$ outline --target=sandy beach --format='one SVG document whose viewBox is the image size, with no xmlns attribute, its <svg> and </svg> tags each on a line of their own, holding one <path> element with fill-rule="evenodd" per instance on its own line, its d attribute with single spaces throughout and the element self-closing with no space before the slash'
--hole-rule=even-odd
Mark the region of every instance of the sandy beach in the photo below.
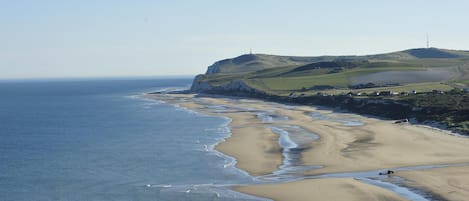
<svg viewBox="0 0 469 201">
<path fill-rule="evenodd" d="M 277 142 L 278 135 L 274 134 L 270 129 L 263 127 L 258 119 L 248 114 L 240 114 L 236 115 L 226 115 L 233 119 L 231 130 L 232 134 L 231 138 L 225 142 L 218 145 L 216 148 L 220 151 L 236 158 L 238 162 L 237 166 L 242 169 L 248 171 L 251 175 L 256 176 L 268 174 L 276 170 L 282 161 L 281 155 L 279 154 L 280 148 Z"/>
<path fill-rule="evenodd" d="M 311 141 L 301 153 L 301 165 L 322 166 L 302 173 L 306 175 L 315 175 L 333 173 L 391 169 L 408 166 L 469 163 L 469 139 L 451 135 L 437 130 L 405 124 L 395 124 L 391 121 L 372 118 L 346 113 L 339 113 L 329 110 L 306 106 L 287 106 L 258 100 L 246 99 L 232 99 L 220 97 L 195 97 L 195 95 L 179 94 L 167 95 L 158 94 L 147 96 L 206 114 L 227 117 L 233 120 L 229 126 L 233 135 L 224 142 L 219 144 L 216 149 L 237 159 L 237 167 L 242 169 L 254 176 L 266 175 L 276 170 L 282 163 L 282 150 L 278 142 L 279 136 L 268 127 L 287 125 L 300 127 L 319 136 L 319 140 Z M 328 178 L 324 179 L 310 179 L 286 183 L 249 186 L 243 186 L 235 189 L 245 193 L 277 200 L 399 200 L 404 199 L 386 189 L 381 188 L 357 181 L 352 178 Z M 438 186 L 430 185 L 426 186 L 422 185 L 424 175 L 430 175 L 441 180 L 433 183 L 444 183 L 453 178 L 441 177 L 443 169 L 425 171 L 413 171 L 398 173 L 403 177 L 413 181 L 417 185 L 421 185 L 430 191 L 443 197 L 452 191 L 437 191 Z M 268 111 L 279 116 L 288 117 L 287 120 L 267 122 L 263 122 L 257 115 L 260 111 Z M 208 106 L 222 106 L 226 109 L 219 113 Z M 454 185 L 467 189 L 467 184 L 461 181 Z M 359 125 L 346 125 L 349 120 L 362 123 Z M 461 174 L 468 176 L 469 172 L 461 170 Z M 466 171 L 469 167 L 457 167 Z M 311 114 L 315 114 L 322 118 L 316 118 Z M 365 196 L 363 192 L 369 192 Z"/>
</svg>

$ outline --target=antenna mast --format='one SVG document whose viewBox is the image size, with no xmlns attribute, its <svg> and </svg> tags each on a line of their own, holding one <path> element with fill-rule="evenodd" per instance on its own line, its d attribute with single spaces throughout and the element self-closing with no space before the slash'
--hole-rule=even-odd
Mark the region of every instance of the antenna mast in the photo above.
<svg viewBox="0 0 469 201">
<path fill-rule="evenodd" d="M 429 47 L 429 37 L 427 32 L 426 37 L 426 45 L 428 49 Z"/>
</svg>

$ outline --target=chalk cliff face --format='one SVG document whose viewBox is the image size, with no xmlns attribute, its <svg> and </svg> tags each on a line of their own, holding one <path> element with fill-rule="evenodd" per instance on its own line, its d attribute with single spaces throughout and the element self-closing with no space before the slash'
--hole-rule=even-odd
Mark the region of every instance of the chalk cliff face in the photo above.
<svg viewBox="0 0 469 201">
<path fill-rule="evenodd" d="M 205 76 L 203 75 L 197 75 L 194 79 L 192 83 L 190 91 L 191 90 L 193 92 L 202 92 L 210 90 L 213 88 L 208 82 L 203 82 L 201 79 Z"/>
<path fill-rule="evenodd" d="M 234 58 L 221 60 L 214 63 L 208 67 L 206 73 L 195 77 L 191 87 L 191 91 L 201 93 L 228 93 L 233 92 L 237 93 L 256 92 L 260 92 L 247 85 L 244 81 L 240 80 L 233 80 L 227 83 L 220 85 L 215 86 L 205 79 L 207 75 L 210 75 L 224 73 L 224 74 L 229 73 L 245 72 L 258 70 L 263 68 L 265 65 L 258 61 L 260 57 L 254 55 L 248 54 L 250 55 L 242 55 L 238 57 Z"/>
<path fill-rule="evenodd" d="M 229 62 L 227 60 L 223 60 L 221 61 L 215 62 L 215 63 L 209 66 L 208 66 L 207 70 L 205 74 L 209 75 L 210 74 L 215 74 L 220 72 L 220 66 L 224 65 L 224 64 Z"/>
<path fill-rule="evenodd" d="M 205 73 L 206 75 L 219 73 L 223 72 L 222 69 L 223 68 L 225 68 L 231 64 L 233 59 L 225 59 L 216 62 L 209 66 L 208 67 L 206 73 Z"/>
<path fill-rule="evenodd" d="M 205 76 L 203 75 L 199 75 L 197 76 L 196 76 L 192 84 L 191 89 L 192 92 L 205 93 L 243 93 L 262 94 L 266 93 L 252 87 L 247 84 L 242 80 L 234 80 L 224 84 L 218 86 L 214 86 L 207 82 L 200 80 Z"/>
<path fill-rule="evenodd" d="M 219 73 L 226 73 L 245 72 L 258 70 L 262 69 L 267 65 L 263 65 L 261 56 L 256 56 L 256 55 L 249 54 L 247 55 L 242 55 L 234 58 L 221 60 L 216 62 L 208 67 L 206 72 L 205 74 L 207 75 Z"/>
</svg>

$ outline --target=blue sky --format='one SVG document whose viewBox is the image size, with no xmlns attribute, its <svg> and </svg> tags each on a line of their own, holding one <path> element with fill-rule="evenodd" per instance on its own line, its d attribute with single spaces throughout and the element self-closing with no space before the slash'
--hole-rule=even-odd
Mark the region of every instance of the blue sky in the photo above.
<svg viewBox="0 0 469 201">
<path fill-rule="evenodd" d="M 248 52 L 251 47 L 254 53 L 312 56 L 323 55 L 356 55 L 389 52 L 425 46 L 425 34 L 429 34 L 432 47 L 469 50 L 469 29 L 467 25 L 469 1 L 448 1 L 398 0 L 382 2 L 365 0 L 361 1 L 276 1 L 247 0 L 225 1 L 218 0 L 140 1 L 82 0 L 78 1 L 48 0 L 0 0 L 0 78 L 84 77 L 141 76 L 170 75 L 191 75 L 205 72 L 207 66 L 220 59 L 234 57 Z"/>
</svg>

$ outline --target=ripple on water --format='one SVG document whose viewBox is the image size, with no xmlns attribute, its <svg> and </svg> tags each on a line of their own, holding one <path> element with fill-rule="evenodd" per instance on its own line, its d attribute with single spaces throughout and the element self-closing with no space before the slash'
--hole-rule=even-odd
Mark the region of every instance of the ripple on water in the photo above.
<svg viewBox="0 0 469 201">
<path fill-rule="evenodd" d="M 207 184 L 181 185 L 175 185 L 171 186 L 165 185 L 149 185 L 145 187 L 159 191 L 159 198 L 163 198 L 166 200 L 186 200 L 203 201 L 207 200 L 224 201 L 236 201 L 240 200 L 253 201 L 270 201 L 270 199 L 262 198 L 245 194 L 238 192 L 232 190 L 227 187 L 232 186 L 240 184 L 221 185 L 209 183 Z"/>
</svg>

